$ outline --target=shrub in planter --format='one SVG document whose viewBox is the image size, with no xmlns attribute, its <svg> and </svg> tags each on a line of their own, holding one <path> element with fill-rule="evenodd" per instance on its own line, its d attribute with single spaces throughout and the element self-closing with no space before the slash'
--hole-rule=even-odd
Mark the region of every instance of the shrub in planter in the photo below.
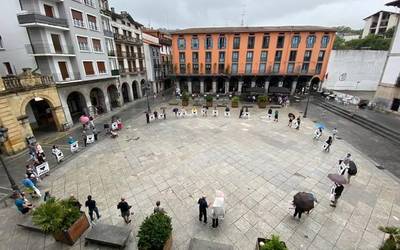
<svg viewBox="0 0 400 250">
<path fill-rule="evenodd" d="M 68 244 L 73 245 L 76 240 L 89 228 L 89 223 L 85 214 L 80 212 L 79 208 L 76 207 L 74 202 L 72 199 L 58 200 L 52 198 L 45 203 L 44 203 L 34 210 L 32 219 L 34 224 L 38 226 L 46 233 L 52 233 L 55 239 Z"/>
<path fill-rule="evenodd" d="M 233 108 L 237 108 L 239 105 L 239 97 L 236 96 L 232 98 L 231 103 L 231 107 Z"/>
<path fill-rule="evenodd" d="M 188 106 L 189 104 L 189 96 L 187 92 L 183 92 L 182 97 L 182 106 Z"/>
<path fill-rule="evenodd" d="M 268 100 L 266 96 L 258 96 L 258 100 L 257 101 L 259 108 L 266 108 Z"/>
<path fill-rule="evenodd" d="M 379 249 L 380 250 L 396 250 L 400 249 L 400 228 L 392 227 L 384 227 L 380 226 L 378 229 L 383 232 L 387 234 L 389 234 L 389 236 L 381 246 Z"/>
<path fill-rule="evenodd" d="M 286 250 L 288 249 L 285 243 L 286 242 L 280 241 L 280 240 L 279 236 L 275 235 L 273 235 L 272 234 L 271 239 L 258 238 L 257 240 L 257 244 L 256 249 L 263 250 Z"/>
<path fill-rule="evenodd" d="M 171 249 L 172 245 L 172 229 L 171 218 L 167 215 L 163 213 L 155 213 L 145 218 L 145 219 L 141 225 L 138 234 L 139 239 L 138 244 L 138 250 L 164 250 Z"/>
<path fill-rule="evenodd" d="M 213 96 L 209 95 L 207 95 L 206 98 L 206 103 L 207 107 L 212 107 L 213 105 Z"/>
</svg>

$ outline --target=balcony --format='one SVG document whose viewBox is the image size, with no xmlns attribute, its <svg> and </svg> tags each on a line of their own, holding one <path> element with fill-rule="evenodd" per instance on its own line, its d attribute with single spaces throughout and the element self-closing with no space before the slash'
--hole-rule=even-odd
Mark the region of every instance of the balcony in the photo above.
<svg viewBox="0 0 400 250">
<path fill-rule="evenodd" d="M 117 57 L 124 58 L 129 58 L 136 59 L 137 57 L 137 53 L 131 52 L 121 51 L 117 51 Z"/>
<path fill-rule="evenodd" d="M 31 69 L 25 68 L 23 73 L 17 76 L 9 76 L 1 78 L 3 83 L 0 87 L 0 91 L 17 92 L 27 91 L 29 90 L 48 87 L 54 84 L 53 78 L 50 76 L 43 75 L 32 73 Z"/>
<path fill-rule="evenodd" d="M 159 38 L 159 43 L 163 45 L 172 46 L 172 40 L 167 38 L 161 38 L 163 37 Z"/>
<path fill-rule="evenodd" d="M 114 76 L 119 76 L 120 75 L 120 71 L 117 69 L 113 69 L 115 70 L 111 70 L 111 75 Z"/>
<path fill-rule="evenodd" d="M 65 19 L 50 17 L 44 15 L 33 13 L 22 13 L 24 14 L 20 14 L 17 16 L 19 24 L 22 26 L 29 27 L 34 27 L 49 26 L 59 27 L 60 29 L 67 30 L 69 26 L 67 20 Z"/>
<path fill-rule="evenodd" d="M 114 37 L 114 33 L 112 31 L 108 30 L 103 30 L 103 33 L 105 37 L 115 38 Z"/>
<path fill-rule="evenodd" d="M 28 54 L 36 56 L 75 56 L 75 54 L 73 46 L 55 46 L 52 44 L 45 44 L 39 43 L 41 44 L 26 44 L 25 47 Z"/>
<path fill-rule="evenodd" d="M 52 73 L 52 76 L 56 83 L 62 83 L 71 81 L 82 80 L 81 76 L 79 72 L 69 72 L 65 74 L 59 73 Z"/>
<path fill-rule="evenodd" d="M 116 55 L 115 50 L 107 50 L 107 53 L 109 57 L 115 57 Z"/>
<path fill-rule="evenodd" d="M 129 43 L 137 45 L 141 45 L 143 42 L 139 39 L 132 37 L 127 36 L 119 34 L 114 34 L 114 38 L 116 42 Z"/>
<path fill-rule="evenodd" d="M 127 74 L 132 75 L 137 75 L 139 73 L 136 69 L 132 69 L 124 68 L 125 69 L 121 69 L 119 70 L 121 75 L 129 75 Z"/>
</svg>

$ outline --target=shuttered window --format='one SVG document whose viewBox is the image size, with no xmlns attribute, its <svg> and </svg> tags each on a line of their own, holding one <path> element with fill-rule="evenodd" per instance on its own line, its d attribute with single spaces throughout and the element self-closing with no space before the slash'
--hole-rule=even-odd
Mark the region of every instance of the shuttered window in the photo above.
<svg viewBox="0 0 400 250">
<path fill-rule="evenodd" d="M 106 73 L 106 69 L 105 64 L 104 62 L 97 62 L 97 65 L 98 71 L 101 75 L 102 74 Z"/>
<path fill-rule="evenodd" d="M 86 75 L 93 75 L 95 74 L 93 66 L 93 63 L 88 61 L 87 61 L 83 62 L 83 63 Z"/>
<path fill-rule="evenodd" d="M 93 50 L 96 52 L 102 52 L 101 41 L 98 39 L 92 39 L 93 46 Z"/>
<path fill-rule="evenodd" d="M 88 39 L 85 37 L 78 36 L 77 38 L 78 40 L 78 44 L 81 51 L 89 51 L 89 48 Z"/>
<path fill-rule="evenodd" d="M 75 10 L 71 10 L 73 22 L 74 26 L 80 27 L 84 27 L 83 15 L 82 12 L 77 11 Z"/>
<path fill-rule="evenodd" d="M 88 23 L 89 29 L 94 30 L 98 30 L 97 27 L 97 23 L 96 18 L 95 16 L 87 15 L 88 19 Z"/>
</svg>

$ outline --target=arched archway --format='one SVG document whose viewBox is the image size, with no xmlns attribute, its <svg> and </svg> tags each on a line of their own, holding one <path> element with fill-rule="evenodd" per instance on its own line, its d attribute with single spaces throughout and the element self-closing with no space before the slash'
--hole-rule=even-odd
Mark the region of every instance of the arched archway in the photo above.
<svg viewBox="0 0 400 250">
<path fill-rule="evenodd" d="M 238 89 L 238 82 L 239 82 L 238 78 L 234 77 L 231 77 L 229 83 L 229 92 L 231 92 L 232 93 L 237 91 Z"/>
<path fill-rule="evenodd" d="M 181 93 L 186 92 L 188 92 L 188 86 L 187 79 L 184 77 L 183 77 L 179 79 L 179 84 L 181 92 Z"/>
<path fill-rule="evenodd" d="M 221 94 L 225 93 L 225 79 L 222 77 L 218 77 L 217 80 L 217 93 Z"/>
<path fill-rule="evenodd" d="M 251 84 L 252 80 L 251 77 L 245 77 L 243 78 L 242 93 L 245 93 L 250 92 Z"/>
<path fill-rule="evenodd" d="M 29 123 L 31 127 L 32 131 L 36 137 L 43 133 L 49 132 L 53 132 L 57 131 L 57 126 L 56 119 L 57 119 L 52 108 L 51 104 L 48 100 L 38 97 L 36 97 L 28 102 L 25 108 L 25 112 L 28 117 Z"/>
<path fill-rule="evenodd" d="M 109 99 L 111 107 L 112 108 L 120 107 L 119 106 L 119 95 L 117 87 L 113 84 L 112 84 L 108 86 L 107 91 L 107 92 Z"/>
<path fill-rule="evenodd" d="M 313 78 L 312 76 L 311 82 L 311 86 L 310 86 L 313 92 L 316 92 L 318 90 L 320 82 L 320 78 L 316 76 L 314 76 Z"/>
<path fill-rule="evenodd" d="M 71 93 L 70 93 L 67 98 L 67 102 L 69 110 L 72 120 L 74 123 L 78 121 L 80 116 L 83 114 L 87 114 L 87 107 L 85 98 L 83 94 L 79 92 L 75 91 Z"/>
<path fill-rule="evenodd" d="M 194 77 L 191 79 L 192 85 L 192 93 L 195 94 L 200 94 L 201 87 L 200 86 L 200 81 L 198 77 Z"/>
<path fill-rule="evenodd" d="M 212 93 L 212 79 L 208 77 L 204 79 L 204 91 L 207 93 Z"/>
<path fill-rule="evenodd" d="M 146 83 L 144 79 L 143 78 L 140 82 L 140 88 L 142 92 L 142 96 L 145 96 L 146 94 L 145 83 Z"/>
<path fill-rule="evenodd" d="M 92 106 L 96 108 L 97 112 L 97 114 L 100 114 L 106 112 L 106 107 L 104 94 L 102 90 L 98 88 L 93 88 L 90 92 L 90 99 Z"/>
<path fill-rule="evenodd" d="M 122 82 L 121 90 L 124 104 L 125 103 L 130 102 L 129 95 L 128 84 L 129 83 L 125 82 L 123 84 Z"/>
<path fill-rule="evenodd" d="M 132 83 L 132 87 L 133 95 L 134 99 L 139 99 L 139 93 L 140 93 L 138 89 L 139 84 L 135 79 Z"/>
</svg>

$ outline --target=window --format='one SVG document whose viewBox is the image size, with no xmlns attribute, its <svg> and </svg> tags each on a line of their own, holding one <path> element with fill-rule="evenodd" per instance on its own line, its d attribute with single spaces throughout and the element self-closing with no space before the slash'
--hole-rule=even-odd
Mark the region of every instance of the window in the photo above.
<svg viewBox="0 0 400 250">
<path fill-rule="evenodd" d="M 58 64 L 61 75 L 62 80 L 67 80 L 69 78 L 69 74 L 66 62 L 64 61 L 58 61 Z"/>
<path fill-rule="evenodd" d="M 264 49 L 269 47 L 270 36 L 268 35 L 264 35 L 263 37 L 262 48 L 264 48 Z"/>
<path fill-rule="evenodd" d="M 225 66 L 222 62 L 222 65 L 221 62 L 218 66 L 218 73 L 224 73 Z"/>
<path fill-rule="evenodd" d="M 280 69 L 280 63 L 274 63 L 273 68 L 272 72 L 273 70 L 273 73 L 278 73 Z"/>
<path fill-rule="evenodd" d="M 304 61 L 310 61 L 311 60 L 311 56 L 312 52 L 311 50 L 309 50 L 305 51 L 303 62 Z"/>
<path fill-rule="evenodd" d="M 198 74 L 199 72 L 199 64 L 195 63 L 194 63 L 192 67 L 192 70 L 194 74 Z"/>
<path fill-rule="evenodd" d="M 205 73 L 207 74 L 211 74 L 211 64 L 206 64 L 205 67 Z"/>
<path fill-rule="evenodd" d="M 212 37 L 208 35 L 207 35 L 205 43 L 205 49 L 212 49 L 213 45 Z"/>
<path fill-rule="evenodd" d="M 192 63 L 198 63 L 198 52 L 192 52 Z"/>
<path fill-rule="evenodd" d="M 79 49 L 82 51 L 88 51 L 90 50 L 88 42 L 88 38 L 87 37 L 83 37 L 79 36 L 77 37 L 78 41 Z"/>
<path fill-rule="evenodd" d="M 324 35 L 322 38 L 321 43 L 321 48 L 327 48 L 330 39 L 328 35 Z"/>
<path fill-rule="evenodd" d="M 231 72 L 233 74 L 238 73 L 238 64 L 236 63 L 232 63 Z"/>
<path fill-rule="evenodd" d="M 5 62 L 3 63 L 6 69 L 7 73 L 7 75 L 13 75 L 13 71 L 10 63 L 9 62 Z"/>
<path fill-rule="evenodd" d="M 253 58 L 253 52 L 252 51 L 248 51 L 246 55 L 246 62 L 252 62 Z"/>
<path fill-rule="evenodd" d="M 288 63 L 287 72 L 288 73 L 293 73 L 294 72 L 294 68 L 295 64 L 293 63 Z"/>
<path fill-rule="evenodd" d="M 94 7 L 93 0 L 84 0 L 84 3 L 89 6 Z"/>
<path fill-rule="evenodd" d="M 291 46 L 293 48 L 298 48 L 298 47 L 300 43 L 300 36 L 298 35 L 296 35 L 292 37 Z"/>
<path fill-rule="evenodd" d="M 90 61 L 84 61 L 83 63 L 86 76 L 87 75 L 93 75 L 95 74 L 93 66 L 93 63 Z"/>
<path fill-rule="evenodd" d="M 297 51 L 293 50 L 291 52 L 290 50 L 289 61 L 296 61 L 297 53 Z"/>
<path fill-rule="evenodd" d="M 225 49 L 226 44 L 226 40 L 224 36 L 220 36 L 218 42 L 218 48 L 221 49 Z"/>
<path fill-rule="evenodd" d="M 317 63 L 315 72 L 316 74 L 320 74 L 322 69 L 322 63 Z"/>
<path fill-rule="evenodd" d="M 185 52 L 180 52 L 179 55 L 179 61 L 181 64 L 185 64 Z"/>
<path fill-rule="evenodd" d="M 307 73 L 309 68 L 309 63 L 303 63 L 301 70 L 301 73 Z"/>
<path fill-rule="evenodd" d="M 221 63 L 225 62 L 225 52 L 219 52 L 219 62 Z"/>
<path fill-rule="evenodd" d="M 85 27 L 83 19 L 83 15 L 82 12 L 74 10 L 71 10 L 73 22 L 74 26 L 79 27 L 83 27 L 81 28 Z"/>
<path fill-rule="evenodd" d="M 45 16 L 50 17 L 54 17 L 54 14 L 53 7 L 49 5 L 45 4 L 44 3 L 43 8 L 44 6 Z"/>
<path fill-rule="evenodd" d="M 276 51 L 275 56 L 275 61 L 280 62 L 282 57 L 282 51 Z"/>
<path fill-rule="evenodd" d="M 307 48 L 313 48 L 315 43 L 316 38 L 315 35 L 309 35 L 307 38 Z"/>
<path fill-rule="evenodd" d="M 252 63 L 246 63 L 245 68 L 245 73 L 249 74 L 252 73 Z"/>
<path fill-rule="evenodd" d="M 4 49 L 3 45 L 3 41 L 1 35 L 0 37 L 0 49 Z"/>
<path fill-rule="evenodd" d="M 205 59 L 206 63 L 211 63 L 212 59 L 212 52 L 206 52 L 205 57 Z"/>
<path fill-rule="evenodd" d="M 104 74 L 108 73 L 106 71 L 105 63 L 103 62 L 98 61 L 97 63 L 98 73 L 100 74 Z"/>
<path fill-rule="evenodd" d="M 253 36 L 249 36 L 248 39 L 248 44 L 247 48 L 250 49 L 254 49 L 255 37 Z"/>
<path fill-rule="evenodd" d="M 102 52 L 101 40 L 97 39 L 94 39 L 93 37 L 92 42 L 93 46 L 93 50 L 96 52 Z"/>
<path fill-rule="evenodd" d="M 234 51 L 233 53 L 232 51 L 232 62 L 238 62 L 239 58 L 239 52 L 238 51 Z"/>
<path fill-rule="evenodd" d="M 235 36 L 233 40 L 233 49 L 239 49 L 240 47 L 240 38 L 239 36 Z"/>
<path fill-rule="evenodd" d="M 193 38 L 192 37 L 191 43 L 191 47 L 192 49 L 196 49 L 196 51 L 199 47 L 199 41 L 197 37 Z"/>
<path fill-rule="evenodd" d="M 262 51 L 260 57 L 260 61 L 262 62 L 266 62 L 267 60 L 267 55 L 268 55 L 267 51 Z"/>
<path fill-rule="evenodd" d="M 324 59 L 325 51 L 319 51 L 318 57 L 318 61 L 323 61 Z"/>
<path fill-rule="evenodd" d="M 88 21 L 88 25 L 89 29 L 97 31 L 98 30 L 97 25 L 96 17 L 91 15 L 87 15 Z"/>
<path fill-rule="evenodd" d="M 260 63 L 259 68 L 259 73 L 265 73 L 266 65 L 265 63 Z"/>
<path fill-rule="evenodd" d="M 184 50 L 186 46 L 185 41 L 185 39 L 183 38 L 178 38 L 178 49 L 180 50 Z"/>
<path fill-rule="evenodd" d="M 186 68 L 185 64 L 180 64 L 180 72 L 181 74 L 185 74 L 186 72 Z"/>
<path fill-rule="evenodd" d="M 284 37 L 285 39 L 284 35 L 279 35 L 277 41 L 277 48 L 283 48 L 284 46 L 284 39 L 285 41 Z"/>
</svg>

